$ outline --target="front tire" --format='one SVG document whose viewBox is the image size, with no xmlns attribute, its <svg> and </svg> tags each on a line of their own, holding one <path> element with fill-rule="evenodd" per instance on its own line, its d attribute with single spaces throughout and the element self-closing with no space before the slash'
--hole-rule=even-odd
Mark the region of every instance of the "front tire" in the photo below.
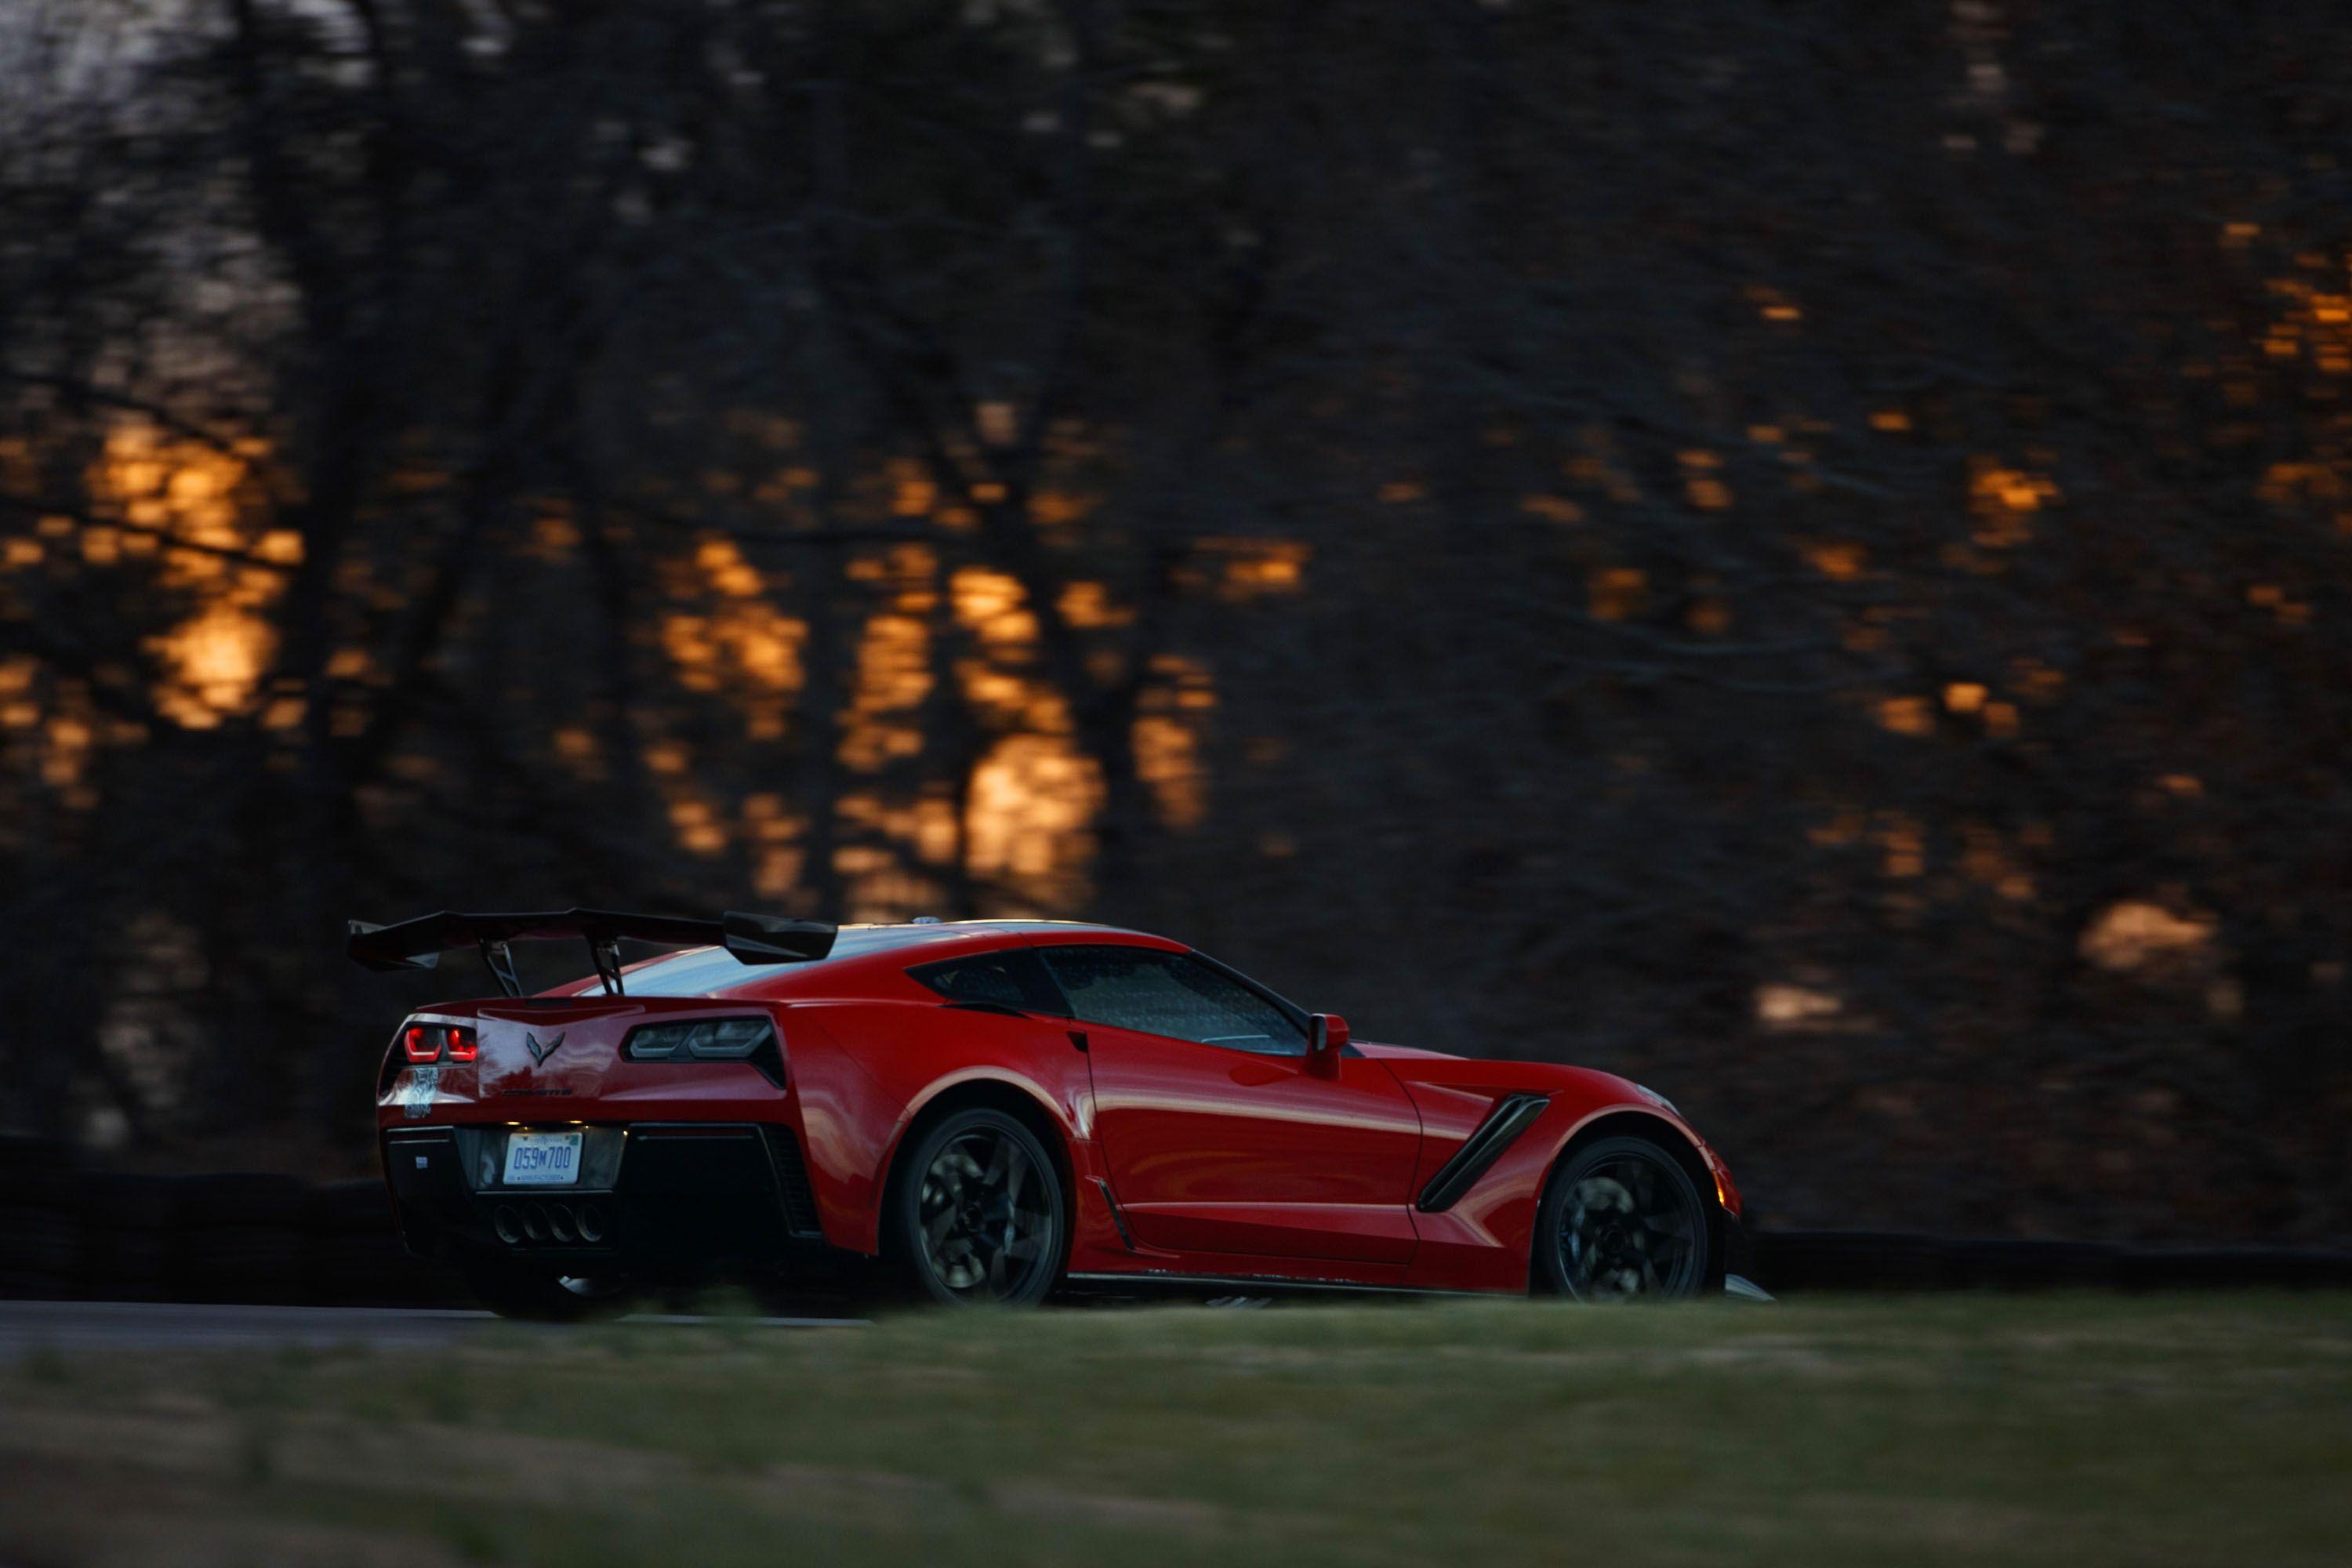
<svg viewBox="0 0 2352 1568">
<path fill-rule="evenodd" d="M 1674 1300 L 1696 1296 L 1708 1278 L 1712 1261 L 1710 1216 L 1695 1183 L 1670 1152 L 1643 1138 L 1617 1137 L 1600 1140 L 1562 1161 L 1549 1182 L 1538 1215 L 1534 1261 L 1537 1279 L 1551 1292 L 1587 1301 Z"/>
<path fill-rule="evenodd" d="M 942 1304 L 1025 1306 L 1043 1300 L 1058 1279 L 1069 1213 L 1053 1160 L 1039 1137 L 1017 1118 L 993 1108 L 978 1108 L 950 1115 L 928 1131 L 908 1155 L 891 1215 L 894 1249 L 916 1286 Z"/>
</svg>

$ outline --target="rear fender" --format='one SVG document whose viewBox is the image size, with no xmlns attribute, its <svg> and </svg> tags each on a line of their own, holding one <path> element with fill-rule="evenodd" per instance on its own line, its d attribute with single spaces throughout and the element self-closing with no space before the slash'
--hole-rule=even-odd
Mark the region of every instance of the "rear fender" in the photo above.
<svg viewBox="0 0 2352 1568">
<path fill-rule="evenodd" d="M 1091 1090 L 1086 1058 L 1055 1022 L 919 1003 L 858 1001 L 791 1007 L 787 1028 L 800 1097 L 811 1177 L 829 1242 L 870 1256 L 879 1253 L 881 1215 L 893 1163 L 911 1127 L 942 1099 L 984 1085 L 1022 1096 L 1048 1122 L 1062 1142 L 1073 1189 L 1083 1189 L 1099 1173 L 1090 1136 Z M 1069 1195 L 1083 1245 L 1090 1228 L 1112 1229 L 1108 1212 L 1094 1216 L 1078 1190 Z"/>
</svg>

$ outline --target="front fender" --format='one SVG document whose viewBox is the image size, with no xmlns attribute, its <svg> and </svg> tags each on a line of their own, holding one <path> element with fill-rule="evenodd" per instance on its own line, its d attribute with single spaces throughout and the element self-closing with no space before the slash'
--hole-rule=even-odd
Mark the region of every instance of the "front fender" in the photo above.
<svg viewBox="0 0 2352 1568">
<path fill-rule="evenodd" d="M 1627 1080 L 1587 1069 L 1517 1062 L 1391 1062 L 1423 1115 L 1425 1149 L 1416 1178 L 1416 1194 L 1506 1094 L 1532 1091 L 1550 1096 L 1545 1110 L 1458 1199 L 1439 1214 L 1412 1214 L 1419 1240 L 1407 1282 L 1434 1288 L 1525 1291 L 1529 1287 L 1535 1227 L 1545 1183 L 1561 1157 L 1581 1139 L 1640 1126 L 1690 1150 L 1695 1166 L 1717 1177 L 1712 1195 L 1736 1217 L 1737 1194 L 1712 1151 L 1684 1120 L 1649 1100 Z"/>
</svg>

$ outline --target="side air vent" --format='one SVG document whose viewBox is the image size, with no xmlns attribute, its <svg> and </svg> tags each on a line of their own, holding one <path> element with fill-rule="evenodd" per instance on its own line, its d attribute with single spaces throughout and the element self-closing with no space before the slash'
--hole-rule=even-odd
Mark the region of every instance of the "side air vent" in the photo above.
<svg viewBox="0 0 2352 1568">
<path fill-rule="evenodd" d="M 1542 1114 L 1550 1098 L 1546 1094 L 1525 1093 L 1509 1095 L 1501 1100 L 1451 1158 L 1427 1183 L 1414 1205 L 1423 1213 L 1439 1213 L 1452 1206 L 1496 1162 L 1517 1138 Z"/>
<path fill-rule="evenodd" d="M 761 1129 L 775 1174 L 789 1233 L 796 1238 L 816 1238 L 822 1236 L 816 1203 L 798 1144 L 789 1129 L 762 1123 Z"/>
</svg>

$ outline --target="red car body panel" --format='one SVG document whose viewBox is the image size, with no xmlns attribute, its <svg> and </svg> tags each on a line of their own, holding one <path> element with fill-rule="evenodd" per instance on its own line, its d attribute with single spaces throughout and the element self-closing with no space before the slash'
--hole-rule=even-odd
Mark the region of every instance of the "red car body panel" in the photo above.
<svg viewBox="0 0 2352 1568">
<path fill-rule="evenodd" d="M 380 1132 L 657 1124 L 750 1123 L 788 1130 L 801 1152 L 824 1245 L 849 1254 L 877 1252 L 894 1158 L 927 1110 L 975 1096 L 1017 1097 L 1058 1134 L 1073 1228 L 1065 1267 L 1072 1277 L 1251 1279 L 1429 1289 L 1524 1292 L 1528 1287 L 1536 1215 L 1547 1174 L 1570 1142 L 1608 1117 L 1687 1146 L 1730 1223 L 1740 1203 L 1718 1158 L 1681 1118 L 1643 1089 L 1605 1073 L 1559 1065 L 1471 1059 L 1359 1041 L 1327 1076 L 1300 1056 L 1265 1054 L 1036 1013 L 953 1004 L 908 973 L 910 968 L 1011 947 L 1100 944 L 1190 952 L 1167 939 L 1099 927 L 1014 921 L 891 928 L 882 945 L 801 965 L 707 971 L 712 984 L 699 994 L 602 995 L 593 980 L 537 997 L 452 1003 L 418 1011 L 413 1019 L 472 1023 L 479 1033 L 477 1062 L 436 1064 L 429 1091 L 394 1043 L 377 1104 Z M 629 1061 L 621 1045 L 632 1026 L 696 1016 L 772 1017 L 782 1043 L 782 1086 L 747 1061 Z M 1507 1095 L 1548 1096 L 1537 1119 L 1442 1213 L 1423 1213 L 1415 1200 Z M 687 952 L 630 967 L 624 981 L 660 982 L 667 963 L 706 957 Z"/>
<path fill-rule="evenodd" d="M 1303 1058 L 1259 1056 L 1202 1043 L 1087 1025 L 1096 1135 L 1114 1189 L 1139 1242 L 1171 1251 L 1302 1258 L 1398 1265 L 1411 1261 L 1417 1237 L 1408 1214 L 1422 1133 L 1414 1104 L 1385 1065 L 1364 1058 L 1341 1060 L 1336 1079 L 1311 1075 Z"/>
<path fill-rule="evenodd" d="M 910 1125 L 940 1096 L 984 1085 L 1019 1094 L 1051 1117 L 1071 1161 L 1074 1187 L 1100 1175 L 1087 1128 L 1087 1058 L 1075 1048 L 1059 1022 L 946 1009 L 936 995 L 929 1001 L 815 1003 L 788 1007 L 782 1016 L 788 1042 L 803 1024 L 822 1033 L 825 1061 L 841 1064 L 830 1073 L 814 1062 L 804 1081 L 812 1108 L 803 1118 L 812 1175 L 824 1215 L 827 1240 L 863 1253 L 877 1252 L 883 1189 L 892 1159 Z M 1083 1245 L 1089 1228 L 1089 1207 L 1073 1194 L 1076 1235 Z M 1116 1244 L 1116 1231 L 1106 1210 L 1097 1227 Z"/>
</svg>

